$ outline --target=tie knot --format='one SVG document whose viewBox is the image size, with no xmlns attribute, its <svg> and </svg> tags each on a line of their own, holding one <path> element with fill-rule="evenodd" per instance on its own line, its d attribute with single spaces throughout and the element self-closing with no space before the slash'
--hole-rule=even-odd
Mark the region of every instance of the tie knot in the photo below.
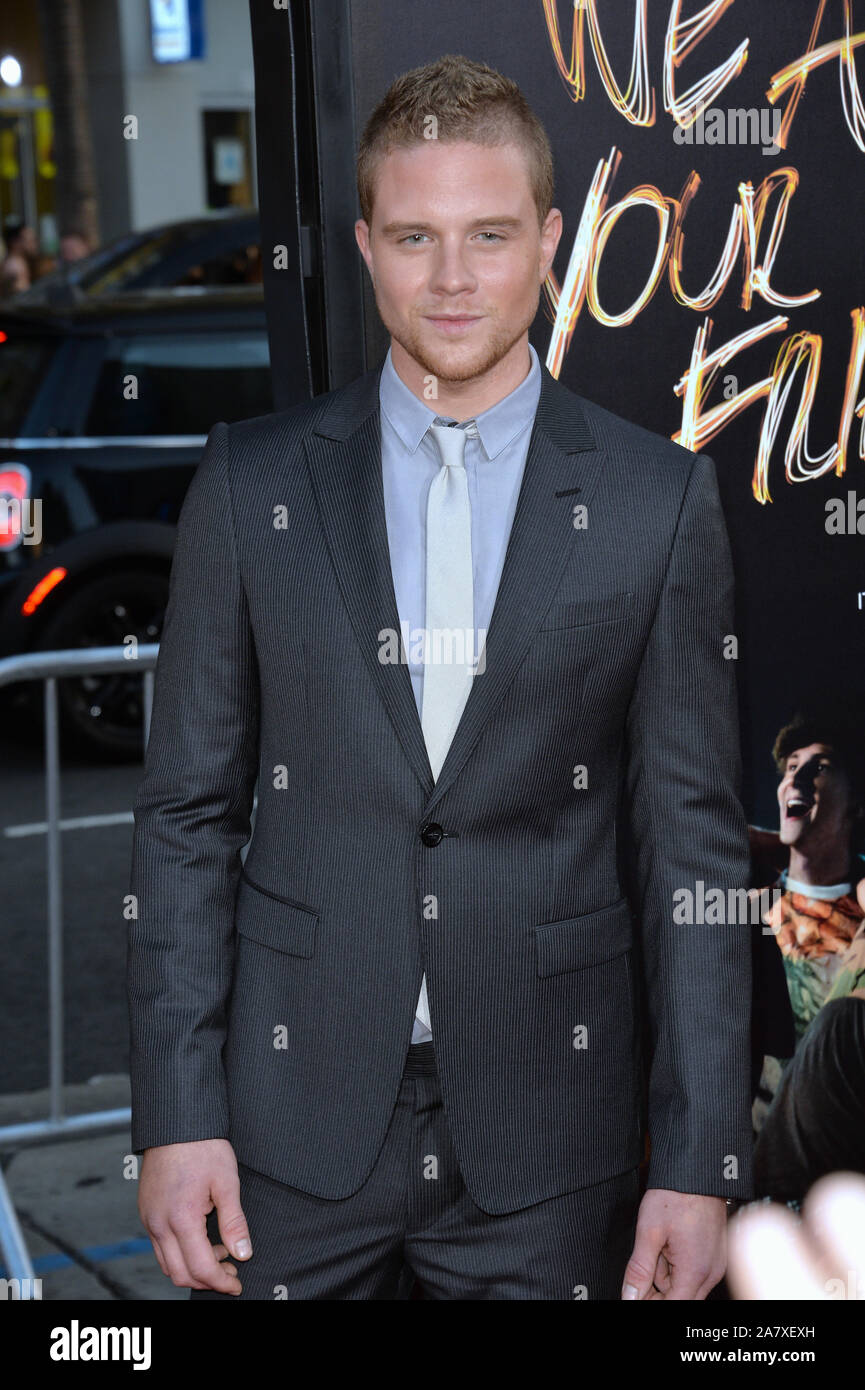
<svg viewBox="0 0 865 1390">
<path fill-rule="evenodd" d="M 443 464 L 450 467 L 464 467 L 464 459 L 466 439 L 468 431 L 467 426 L 474 425 L 474 421 L 470 421 L 463 424 L 455 424 L 434 423 L 429 426 L 429 432 L 432 436 Z"/>
</svg>

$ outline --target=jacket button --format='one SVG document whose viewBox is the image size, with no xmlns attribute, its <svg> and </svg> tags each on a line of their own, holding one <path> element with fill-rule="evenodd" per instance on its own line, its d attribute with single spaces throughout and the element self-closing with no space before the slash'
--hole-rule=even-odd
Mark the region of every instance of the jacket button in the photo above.
<svg viewBox="0 0 865 1390">
<path fill-rule="evenodd" d="M 434 847 L 440 842 L 444 835 L 444 831 L 440 824 L 433 822 L 427 824 L 421 829 L 420 836 L 424 844 L 430 847 Z"/>
</svg>

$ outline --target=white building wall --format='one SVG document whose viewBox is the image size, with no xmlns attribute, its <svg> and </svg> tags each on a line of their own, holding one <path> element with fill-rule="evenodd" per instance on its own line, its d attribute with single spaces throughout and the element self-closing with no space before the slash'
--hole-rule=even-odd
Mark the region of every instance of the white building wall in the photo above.
<svg viewBox="0 0 865 1390">
<path fill-rule="evenodd" d="M 124 114 L 138 117 L 138 139 L 124 142 L 127 152 L 129 228 L 136 230 L 165 221 L 173 221 L 207 212 L 202 110 L 224 108 L 254 110 L 254 77 L 249 12 L 246 0 L 205 0 L 205 59 L 176 64 L 157 63 L 152 59 L 149 0 L 117 0 L 121 67 L 123 72 Z"/>
</svg>

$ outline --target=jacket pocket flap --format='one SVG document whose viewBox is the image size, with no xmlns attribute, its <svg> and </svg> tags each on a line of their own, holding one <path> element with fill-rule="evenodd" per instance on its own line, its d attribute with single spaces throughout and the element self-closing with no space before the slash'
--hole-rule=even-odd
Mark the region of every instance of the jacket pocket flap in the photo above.
<svg viewBox="0 0 865 1390">
<path fill-rule="evenodd" d="M 626 616 L 631 612 L 634 594 L 630 591 L 604 596 L 589 597 L 568 602 L 553 603 L 547 611 L 541 626 L 541 630 L 549 630 L 564 627 L 593 624 L 612 620 Z"/>
<path fill-rule="evenodd" d="M 235 925 L 238 933 L 268 947 L 294 955 L 309 957 L 314 955 L 318 914 L 314 909 L 274 894 L 253 883 L 242 869 L 238 887 L 235 912 Z"/>
<path fill-rule="evenodd" d="M 594 912 L 551 923 L 540 924 L 534 928 L 538 975 L 543 977 L 600 964 L 625 952 L 631 947 L 633 939 L 632 916 L 628 899 L 622 898 L 616 903 Z"/>
</svg>

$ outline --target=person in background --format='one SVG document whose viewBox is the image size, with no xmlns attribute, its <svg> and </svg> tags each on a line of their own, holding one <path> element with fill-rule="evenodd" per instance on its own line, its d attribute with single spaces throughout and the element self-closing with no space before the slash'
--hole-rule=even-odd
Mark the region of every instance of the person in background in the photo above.
<svg viewBox="0 0 865 1390">
<path fill-rule="evenodd" d="M 780 827 L 774 854 L 776 863 L 789 848 L 789 862 L 774 879 L 781 896 L 762 915 L 769 934 L 761 932 L 754 959 L 755 1059 L 765 1051 L 760 1087 L 754 1106 L 754 1123 L 759 1135 L 755 1151 L 755 1190 L 798 1207 L 809 1187 L 822 1175 L 840 1167 L 865 1172 L 865 863 L 862 858 L 865 775 L 857 731 L 845 717 L 807 716 L 800 713 L 779 732 L 772 752 L 781 778 L 778 788 Z M 757 851 L 773 858 L 766 832 L 760 831 Z M 779 965 L 786 988 L 778 991 Z"/>
<path fill-rule="evenodd" d="M 64 264 L 69 264 L 80 260 L 91 254 L 92 248 L 86 235 L 77 228 L 68 228 L 60 235 L 59 250 L 59 263 Z"/>
<path fill-rule="evenodd" d="M 36 270 L 39 253 L 38 241 L 34 229 L 17 216 L 8 216 L 3 223 L 3 237 L 7 251 L 0 265 L 0 299 L 8 298 L 30 287 L 36 277 Z"/>
</svg>

